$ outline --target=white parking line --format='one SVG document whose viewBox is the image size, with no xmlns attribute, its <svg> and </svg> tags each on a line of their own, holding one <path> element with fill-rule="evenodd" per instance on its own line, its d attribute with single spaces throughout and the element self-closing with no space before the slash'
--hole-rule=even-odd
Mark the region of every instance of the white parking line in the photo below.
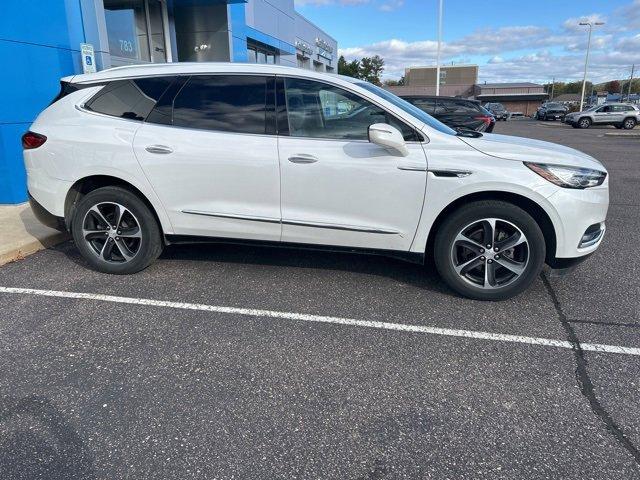
<svg viewBox="0 0 640 480">
<path fill-rule="evenodd" d="M 338 317 L 254 309 L 177 302 L 76 292 L 7 287 L 0 287 L 0 293 L 31 295 L 50 297 L 91 300 L 138 305 L 241 315 L 256 317 L 266 317 L 310 322 L 335 324 L 395 331 L 468 338 L 492 341 L 507 342 L 572 349 L 573 345 L 567 341 L 561 340 L 477 331 L 444 328 L 416 325 L 354 319 Z M 640 348 L 601 344 L 581 343 L 582 350 L 640 356 Z"/>
</svg>

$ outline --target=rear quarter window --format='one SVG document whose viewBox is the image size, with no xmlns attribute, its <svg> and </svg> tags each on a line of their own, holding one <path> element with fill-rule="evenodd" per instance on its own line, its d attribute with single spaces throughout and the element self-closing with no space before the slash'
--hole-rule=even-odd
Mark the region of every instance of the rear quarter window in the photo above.
<svg viewBox="0 0 640 480">
<path fill-rule="evenodd" d="M 121 80 L 111 81 L 83 106 L 88 110 L 115 117 L 143 121 L 149 114 L 158 100 L 173 81 L 172 77 L 152 77 L 143 79 Z"/>
</svg>

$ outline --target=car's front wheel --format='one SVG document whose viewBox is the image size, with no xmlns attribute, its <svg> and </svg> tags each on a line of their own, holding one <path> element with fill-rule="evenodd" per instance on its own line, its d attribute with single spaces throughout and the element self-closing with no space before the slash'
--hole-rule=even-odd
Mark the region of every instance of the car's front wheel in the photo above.
<svg viewBox="0 0 640 480">
<path fill-rule="evenodd" d="M 436 234 L 434 246 L 434 258 L 436 266 L 441 276 L 452 289 L 464 296 L 480 300 L 501 300 L 510 298 L 522 292 L 533 282 L 543 266 L 546 252 L 545 240 L 540 228 L 534 219 L 524 210 L 512 204 L 501 201 L 482 201 L 466 205 L 456 211 L 444 221 Z"/>
<path fill-rule="evenodd" d="M 142 270 L 151 264 L 162 252 L 163 245 L 160 229 L 154 216 L 147 205 L 136 195 L 130 191 L 119 187 L 104 187 L 95 190 L 84 196 L 75 209 L 72 220 L 71 231 L 77 248 L 92 268 L 105 273 L 118 274 L 130 274 Z"/>
<path fill-rule="evenodd" d="M 578 127 L 582 129 L 585 129 L 590 127 L 592 122 L 591 121 L 589 118 L 585 117 L 583 118 L 581 118 L 578 122 Z"/>
</svg>

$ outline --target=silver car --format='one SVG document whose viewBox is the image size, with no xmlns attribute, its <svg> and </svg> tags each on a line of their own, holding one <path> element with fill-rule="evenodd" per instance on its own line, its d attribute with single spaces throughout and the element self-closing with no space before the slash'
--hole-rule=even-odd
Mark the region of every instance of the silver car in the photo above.
<svg viewBox="0 0 640 480">
<path fill-rule="evenodd" d="M 567 114 L 564 119 L 564 122 L 569 124 L 576 128 L 588 128 L 592 125 L 613 125 L 619 129 L 633 129 L 640 121 L 640 110 L 637 105 L 621 103 L 609 103 L 595 106 L 583 111 Z"/>
</svg>

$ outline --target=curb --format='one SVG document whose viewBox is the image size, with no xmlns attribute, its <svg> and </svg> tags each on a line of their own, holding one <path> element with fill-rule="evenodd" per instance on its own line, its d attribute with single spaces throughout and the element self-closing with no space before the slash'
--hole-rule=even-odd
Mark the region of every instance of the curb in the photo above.
<svg viewBox="0 0 640 480">
<path fill-rule="evenodd" d="M 65 241 L 69 239 L 70 237 L 68 233 L 58 232 L 43 237 L 39 239 L 34 238 L 19 245 L 7 251 L 0 253 L 0 266 L 4 265 L 11 262 L 22 260 L 27 256 Z"/>
</svg>

